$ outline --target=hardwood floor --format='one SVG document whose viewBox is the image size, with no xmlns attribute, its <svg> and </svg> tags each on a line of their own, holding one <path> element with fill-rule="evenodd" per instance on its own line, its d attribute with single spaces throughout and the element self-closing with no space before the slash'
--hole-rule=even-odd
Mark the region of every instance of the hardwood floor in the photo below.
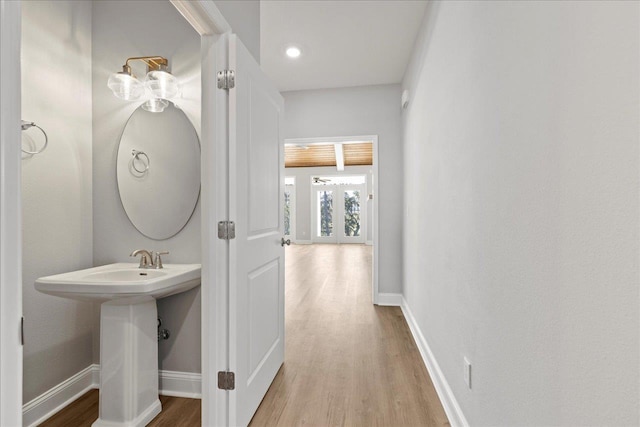
<svg viewBox="0 0 640 427">
<path fill-rule="evenodd" d="M 399 307 L 385 307 L 373 306 L 371 300 L 371 275 L 372 247 L 363 245 L 298 245 L 286 249 L 286 340 L 285 362 L 252 420 L 251 426 L 299 426 L 303 425 L 324 426 L 445 426 L 449 424 L 441 404 Z"/>
<path fill-rule="evenodd" d="M 401 311 L 398 307 L 378 307 L 371 304 L 371 276 L 372 248 L 364 245 L 299 245 L 286 248 L 286 343 L 285 362 L 253 418 L 250 426 L 448 426 L 448 421 Z M 163 411 L 149 426 L 193 427 L 200 426 L 200 400 L 162 397 Z M 44 423 L 43 427 L 88 427 L 98 417 L 98 392 L 94 389 Z"/>
<path fill-rule="evenodd" d="M 198 399 L 189 399 L 164 396 L 160 396 L 163 411 L 150 422 L 149 427 L 193 427 L 201 425 L 201 401 Z M 40 425 L 40 427 L 90 427 L 93 422 L 98 418 L 98 390 L 91 390 L 67 407 Z"/>
</svg>

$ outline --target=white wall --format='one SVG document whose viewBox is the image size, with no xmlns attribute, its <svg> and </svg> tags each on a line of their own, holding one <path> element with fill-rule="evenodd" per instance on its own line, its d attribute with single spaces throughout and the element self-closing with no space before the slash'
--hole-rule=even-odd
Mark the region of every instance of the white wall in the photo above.
<svg viewBox="0 0 640 427">
<path fill-rule="evenodd" d="M 42 294 L 35 290 L 34 282 L 38 277 L 92 267 L 92 221 L 91 46 L 91 3 L 68 1 L 29 1 L 22 3 L 22 117 L 43 127 L 49 136 L 49 146 L 43 153 L 32 156 L 23 156 L 22 166 L 23 240 L 23 306 L 25 323 L 24 370 L 23 399 L 25 403 L 86 367 L 92 363 L 92 305 Z M 36 128 L 23 133 L 23 148 L 33 151 L 32 142 L 41 147 L 43 137 Z"/>
<path fill-rule="evenodd" d="M 105 84 L 110 74 L 119 70 L 128 56 L 159 55 L 168 58 L 173 74 L 179 78 L 183 88 L 183 98 L 176 101 L 193 123 L 199 134 L 200 126 L 200 37 L 168 1 L 105 1 L 93 2 L 93 67 L 94 209 L 93 222 L 94 242 L 94 264 L 101 265 L 116 262 L 136 262 L 128 256 L 134 249 L 167 250 L 171 253 L 163 258 L 165 263 L 200 263 L 200 204 L 186 227 L 174 237 L 163 241 L 152 240 L 139 233 L 129 221 L 124 211 L 118 195 L 115 163 L 119 139 L 128 118 L 141 102 L 128 103 L 115 98 Z M 158 313 L 163 319 L 163 326 L 171 331 L 170 339 L 159 343 L 160 369 L 193 372 L 200 372 L 200 289 L 196 289 L 158 301 Z M 95 333 L 95 361 L 99 358 L 98 337 Z M 176 150 L 180 150 L 179 141 L 176 141 Z M 153 19 L 149 19 L 151 9 Z"/>
<path fill-rule="evenodd" d="M 296 235 L 291 238 L 296 241 L 312 241 L 311 216 L 311 187 L 312 177 L 321 176 L 336 176 L 365 175 L 367 180 L 367 193 L 372 195 L 373 191 L 373 183 L 372 179 L 373 175 L 372 166 L 345 166 L 345 170 L 339 173 L 335 167 L 307 167 L 285 168 L 285 176 L 295 178 L 295 201 L 296 205 L 295 220 L 295 231 Z M 361 204 L 367 206 L 365 222 L 366 220 L 365 241 L 373 241 L 372 229 L 373 231 L 372 202 L 366 199 L 367 195 L 362 194 Z"/>
<path fill-rule="evenodd" d="M 402 177 L 402 158 L 400 116 L 400 85 L 381 85 L 361 87 L 317 90 L 282 92 L 285 101 L 284 138 L 302 138 L 365 135 L 378 135 L 379 151 L 379 195 L 376 195 L 379 205 L 379 260 L 379 293 L 399 293 L 401 289 Z"/>
<path fill-rule="evenodd" d="M 404 80 L 413 100 L 403 117 L 405 174 L 404 253 L 404 295 L 469 423 L 474 426 L 559 425 L 639 425 L 639 183 L 639 4 L 635 2 L 459 2 L 433 2 L 422 30 L 422 43 Z M 468 390 L 463 380 L 463 355 L 472 361 L 473 389 Z"/>
<path fill-rule="evenodd" d="M 242 42 L 253 56 L 257 63 L 260 63 L 260 0 L 215 0 L 216 5 L 226 20 L 232 28 L 233 32 L 238 35 Z"/>
</svg>

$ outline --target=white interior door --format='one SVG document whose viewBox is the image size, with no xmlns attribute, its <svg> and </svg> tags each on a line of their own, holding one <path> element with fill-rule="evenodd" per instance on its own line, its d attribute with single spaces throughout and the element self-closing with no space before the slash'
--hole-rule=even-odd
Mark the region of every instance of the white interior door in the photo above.
<svg viewBox="0 0 640 427">
<path fill-rule="evenodd" d="M 229 219 L 236 222 L 236 237 L 230 241 L 229 251 L 229 368 L 235 375 L 235 390 L 229 392 L 229 424 L 243 427 L 249 423 L 284 360 L 284 248 L 280 245 L 283 236 L 284 174 L 284 147 L 280 134 L 284 102 L 278 91 L 261 70 L 246 48 L 234 34 L 229 40 L 229 66 L 235 73 L 235 86 L 229 92 Z"/>
</svg>

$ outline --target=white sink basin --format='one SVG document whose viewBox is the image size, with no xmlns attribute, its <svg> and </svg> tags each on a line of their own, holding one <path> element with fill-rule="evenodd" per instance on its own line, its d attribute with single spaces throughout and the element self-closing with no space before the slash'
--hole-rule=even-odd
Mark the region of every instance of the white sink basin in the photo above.
<svg viewBox="0 0 640 427">
<path fill-rule="evenodd" d="M 35 288 L 42 293 L 78 300 L 93 301 L 101 302 L 125 298 L 150 297 L 156 299 L 186 291 L 200 284 L 201 276 L 201 264 L 165 264 L 163 269 L 139 269 L 137 263 L 118 263 L 93 268 L 39 278 L 35 283 Z"/>
<path fill-rule="evenodd" d="M 161 403 L 158 397 L 158 375 L 157 310 L 156 299 L 186 291 L 199 285 L 201 280 L 201 264 L 165 264 L 163 269 L 143 269 L 132 263 L 117 263 L 103 266 L 40 278 L 35 283 L 35 288 L 42 293 L 71 299 L 100 302 L 100 359 L 101 363 L 99 417 L 91 426 L 96 427 L 145 427 L 161 410 Z"/>
</svg>

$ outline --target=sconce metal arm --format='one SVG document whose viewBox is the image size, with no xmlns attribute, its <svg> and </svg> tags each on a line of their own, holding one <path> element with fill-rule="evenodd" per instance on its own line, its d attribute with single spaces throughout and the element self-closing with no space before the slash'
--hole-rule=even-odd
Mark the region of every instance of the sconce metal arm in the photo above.
<svg viewBox="0 0 640 427">
<path fill-rule="evenodd" d="M 131 75 L 131 68 L 129 64 L 132 61 L 137 61 L 135 60 L 143 61 L 147 66 L 147 71 L 161 70 L 165 70 L 168 65 L 168 60 L 161 56 L 144 56 L 142 57 L 132 57 L 128 58 L 123 66 L 123 72 Z"/>
</svg>

